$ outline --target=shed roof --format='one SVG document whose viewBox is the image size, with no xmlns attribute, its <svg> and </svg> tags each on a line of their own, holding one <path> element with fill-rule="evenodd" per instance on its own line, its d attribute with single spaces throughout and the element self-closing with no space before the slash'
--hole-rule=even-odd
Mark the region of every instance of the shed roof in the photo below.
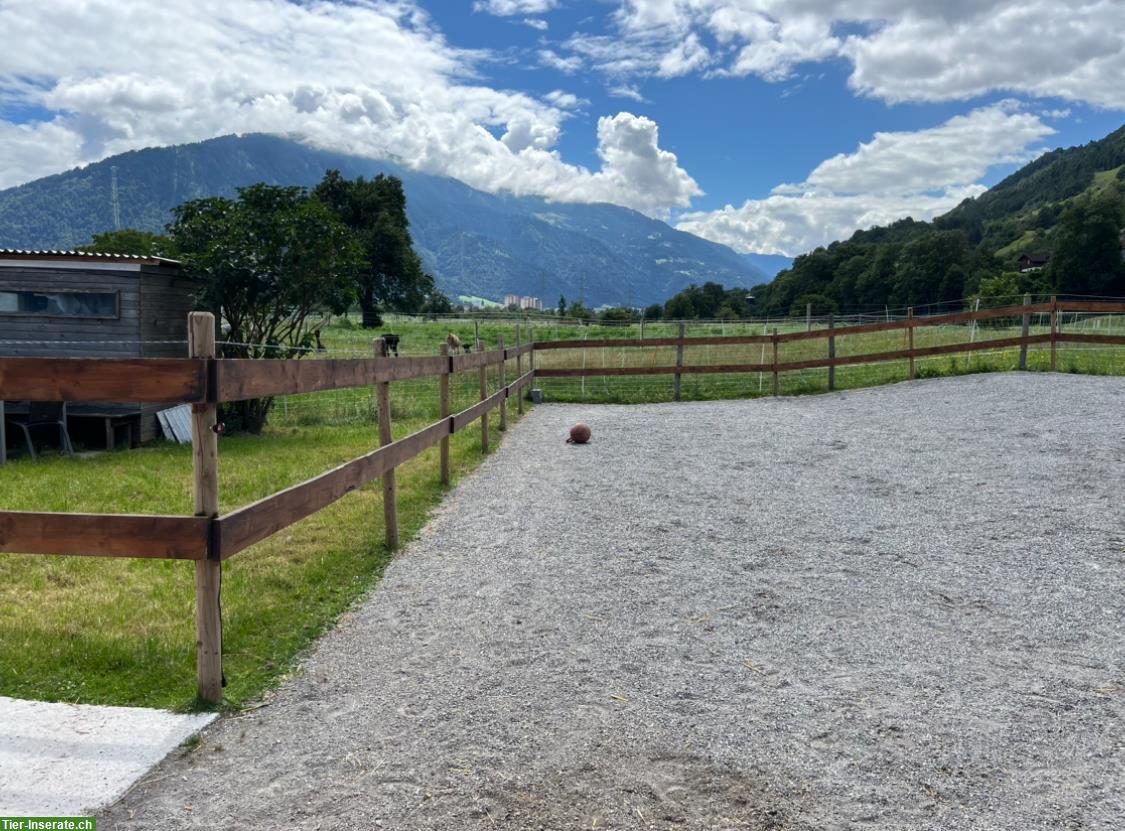
<svg viewBox="0 0 1125 831">
<path fill-rule="evenodd" d="M 0 259 L 11 260 L 46 261 L 89 261 L 103 263 L 119 263 L 132 265 L 161 266 L 171 268 L 179 268 L 181 264 L 176 260 L 160 257 L 144 255 L 116 254 L 67 250 L 33 250 L 0 248 Z"/>
</svg>

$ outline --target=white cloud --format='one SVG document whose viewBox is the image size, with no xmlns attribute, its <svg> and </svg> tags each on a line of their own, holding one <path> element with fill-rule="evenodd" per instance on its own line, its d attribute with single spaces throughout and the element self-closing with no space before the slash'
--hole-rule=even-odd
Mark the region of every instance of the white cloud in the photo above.
<svg viewBox="0 0 1125 831">
<path fill-rule="evenodd" d="M 837 239 L 846 239 L 855 231 L 877 225 L 884 225 L 908 216 L 921 220 L 928 220 L 951 209 L 964 199 L 982 193 L 986 188 L 978 185 L 968 185 L 935 195 L 923 194 L 849 194 L 843 195 L 811 192 L 798 195 L 774 194 L 762 200 L 749 200 L 740 207 L 727 206 L 719 211 L 685 213 L 676 224 L 677 228 L 729 246 L 739 252 L 796 256 Z"/>
<path fill-rule="evenodd" d="M 546 31 L 549 27 L 547 20 L 540 18 L 526 18 L 522 21 L 524 25 L 539 31 Z"/>
<path fill-rule="evenodd" d="M 968 114 L 954 117 L 934 128 L 913 132 L 878 132 L 870 142 L 861 144 L 855 153 L 838 155 L 823 162 L 811 172 L 801 187 L 843 193 L 918 193 L 975 182 L 993 165 L 1026 162 L 1035 157 L 1028 146 L 1055 132 L 1035 115 L 1014 111 L 1009 103 L 1004 103 L 974 110 Z"/>
<path fill-rule="evenodd" d="M 639 103 L 645 103 L 647 100 L 637 87 L 627 84 L 621 84 L 607 89 L 608 94 L 614 97 L 629 99 Z"/>
<path fill-rule="evenodd" d="M 452 176 L 479 188 L 574 201 L 609 201 L 658 215 L 689 204 L 698 187 L 673 156 L 659 148 L 655 123 L 626 113 L 600 120 L 597 141 L 603 168 L 593 171 L 565 162 L 556 148 L 564 120 L 579 99 L 544 99 L 482 86 L 475 71 L 482 54 L 449 46 L 421 9 L 407 0 L 368 0 L 362 3 L 293 3 L 270 0 L 182 0 L 157 4 L 143 0 L 7 0 L 0 8 L 6 44 L 0 55 L 0 101 L 54 112 L 49 120 L 22 125 L 0 120 L 0 188 L 132 149 L 256 131 L 296 135 L 314 145 L 369 157 L 392 157 L 416 169 Z M 172 32 L 177 47 L 167 47 Z"/>
<path fill-rule="evenodd" d="M 1028 161 L 1036 155 L 1033 145 L 1055 131 L 1034 115 L 1020 111 L 1009 102 L 1003 102 L 953 118 L 935 127 L 914 132 L 879 133 L 851 154 L 840 154 L 819 164 L 802 183 L 777 186 L 767 198 L 708 212 L 692 212 L 681 215 L 676 227 L 731 246 L 740 252 L 777 253 L 794 256 L 837 239 L 847 238 L 856 230 L 884 224 L 908 216 L 925 221 L 986 190 L 977 181 L 994 165 Z"/>
<path fill-rule="evenodd" d="M 620 0 L 613 19 L 618 35 L 602 38 L 593 51 L 588 38 L 569 42 L 568 47 L 617 80 L 622 74 L 667 75 L 700 70 L 713 75 L 755 75 L 772 82 L 787 79 L 801 63 L 842 59 L 851 63 L 850 85 L 855 91 L 891 102 L 965 100 L 996 90 L 1085 102 L 1106 108 L 1125 109 L 1125 4 L 1119 0 L 785 0 Z M 708 57 L 685 62 L 682 53 L 704 54 Z M 642 56 L 623 62 L 620 55 Z"/>
<path fill-rule="evenodd" d="M 558 0 L 477 0 L 473 4 L 474 11 L 487 13 L 498 16 L 510 16 L 546 13 L 558 7 Z"/>
<path fill-rule="evenodd" d="M 661 58 L 657 74 L 663 77 L 675 77 L 685 75 L 709 65 L 712 59 L 709 50 L 703 45 L 695 34 L 691 33 L 678 45 L 664 54 Z"/>
<path fill-rule="evenodd" d="M 550 104 L 561 109 L 571 110 L 591 104 L 589 100 L 561 90 L 553 90 L 542 97 Z"/>
<path fill-rule="evenodd" d="M 584 64 L 583 60 L 577 56 L 572 56 L 564 57 L 549 49 L 544 49 L 539 51 L 538 55 L 540 63 L 544 66 L 554 69 L 565 74 L 574 74 L 583 68 Z"/>
</svg>

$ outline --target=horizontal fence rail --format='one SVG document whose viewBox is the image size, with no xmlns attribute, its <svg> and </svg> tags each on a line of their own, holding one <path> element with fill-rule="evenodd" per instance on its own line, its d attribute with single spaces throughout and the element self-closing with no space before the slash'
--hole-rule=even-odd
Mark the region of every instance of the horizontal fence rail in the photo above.
<svg viewBox="0 0 1125 831">
<path fill-rule="evenodd" d="M 17 553 L 199 560 L 207 558 L 210 553 L 210 519 L 205 517 L 110 514 L 45 513 L 6 511 L 0 513 L 0 551 Z"/>
<path fill-rule="evenodd" d="M 6 400 L 61 401 L 112 401 L 134 403 L 197 403 L 208 399 L 208 366 L 206 361 L 197 359 L 172 359 L 0 358 L 0 396 Z"/>
</svg>

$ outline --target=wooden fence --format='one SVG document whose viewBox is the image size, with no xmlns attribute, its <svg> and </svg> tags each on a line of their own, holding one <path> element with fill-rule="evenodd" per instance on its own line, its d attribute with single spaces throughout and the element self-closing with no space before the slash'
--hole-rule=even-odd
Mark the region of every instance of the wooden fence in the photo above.
<svg viewBox="0 0 1125 831">
<path fill-rule="evenodd" d="M 444 345 L 439 356 L 389 358 L 382 338 L 376 341 L 376 355 L 370 359 L 278 360 L 216 360 L 213 315 L 193 312 L 189 320 L 189 357 L 182 359 L 90 359 L 0 358 L 0 399 L 191 403 L 195 516 L 48 513 L 0 511 L 0 552 L 193 560 L 196 569 L 197 677 L 201 698 L 216 702 L 221 699 L 222 669 L 219 587 L 222 562 L 382 476 L 388 546 L 399 544 L 394 469 L 432 446 L 441 444 L 440 477 L 449 483 L 449 437 L 480 419 L 483 447 L 487 448 L 489 412 L 499 407 L 501 427 L 506 426 L 508 398 L 515 396 L 522 411 L 522 390 L 537 377 L 673 374 L 677 395 L 682 374 L 769 372 L 777 394 L 779 373 L 828 367 L 830 389 L 835 366 L 907 359 L 911 378 L 916 357 L 1020 346 L 1020 368 L 1026 368 L 1029 345 L 1050 344 L 1052 371 L 1056 366 L 1056 345 L 1060 342 L 1125 345 L 1125 336 L 1060 332 L 1059 315 L 1065 312 L 1123 314 L 1125 303 L 1052 301 L 1034 304 L 1027 299 L 1024 305 L 834 328 L 830 319 L 827 329 L 758 336 L 710 336 L 665 338 L 532 342 L 531 338 L 512 347 L 471 353 L 451 356 Z M 225 515 L 219 515 L 217 406 L 221 403 L 260 397 L 369 386 L 376 388 L 380 441 L 379 448 L 312 478 Z M 535 369 L 534 351 L 601 347 L 676 347 L 676 364 L 665 366 Z M 390 386 L 396 380 L 438 378 L 440 419 L 396 442 L 391 437 Z M 1007 318 L 1023 320 L 1021 336 L 915 348 L 913 334 L 917 328 Z M 684 346 L 770 344 L 773 358 L 769 363 L 684 365 Z M 902 329 L 907 349 L 837 357 L 836 337 Z M 456 414 L 450 411 L 449 381 L 452 374 L 475 370 L 480 374 L 480 402 Z M 777 360 L 781 342 L 826 339 L 824 358 L 786 362 Z M 1050 315 L 1050 332 L 1032 335 L 1028 328 L 1032 314 Z M 487 368 L 499 366 L 500 389 L 488 392 Z M 515 358 L 518 377 L 506 383 L 506 361 Z"/>
<path fill-rule="evenodd" d="M 769 373 L 772 377 L 774 395 L 778 394 L 780 373 L 827 367 L 829 391 L 835 388 L 835 368 L 841 366 L 907 360 L 909 378 L 915 378 L 915 362 L 917 358 L 1020 347 L 1019 369 L 1026 369 L 1028 346 L 1050 345 L 1050 370 L 1056 370 L 1058 343 L 1125 345 L 1125 336 L 1063 332 L 1059 326 L 1060 315 L 1066 312 L 1109 314 L 1125 314 L 1125 302 L 1061 301 L 1053 298 L 1047 302 L 1033 303 L 1027 297 L 1023 305 L 921 317 L 915 317 L 910 309 L 907 318 L 835 328 L 831 315 L 826 328 L 779 334 L 776 327 L 772 334 L 692 337 L 684 338 L 682 323 L 678 337 L 540 341 L 534 344 L 535 351 L 584 349 L 606 347 L 631 348 L 676 347 L 676 364 L 608 367 L 540 367 L 535 370 L 536 378 L 565 377 L 659 375 L 674 375 L 673 397 L 679 401 L 680 379 L 685 374 Z M 914 331 L 924 328 L 1000 319 L 1021 320 L 1021 336 L 919 347 L 914 344 Z M 684 364 L 684 346 L 752 345 L 771 346 L 771 360 L 767 362 L 730 364 Z M 906 349 L 841 356 L 836 353 L 837 338 L 897 330 L 903 331 Z M 779 361 L 779 351 L 781 344 L 812 340 L 826 340 L 824 357 L 797 361 Z M 1049 314 L 1050 332 L 1030 335 L 1031 316 Z"/>
<path fill-rule="evenodd" d="M 216 360 L 214 317 L 209 313 L 192 313 L 189 320 L 189 356 L 183 359 L 78 359 L 0 358 L 0 399 L 51 401 L 102 400 L 191 404 L 195 516 L 173 516 L 0 511 L 0 552 L 192 560 L 196 567 L 197 675 L 200 697 L 213 702 L 221 700 L 222 675 L 219 594 L 221 563 L 252 545 L 318 511 L 352 491 L 382 476 L 388 546 L 399 544 L 394 469 L 434 445 L 441 444 L 441 479 L 449 483 L 449 436 L 481 420 L 483 446 L 488 444 L 488 414 L 499 407 L 502 428 L 507 422 L 507 399 L 517 396 L 533 379 L 530 363 L 531 342 L 463 355 L 449 355 L 447 346 L 435 357 L 389 358 L 382 338 L 376 341 L 376 356 L 367 360 Z M 326 472 L 225 515 L 219 516 L 218 458 L 219 444 L 218 403 L 261 397 L 366 386 L 377 388 L 380 447 Z M 397 441 L 391 440 L 390 384 L 395 381 L 431 377 L 440 379 L 440 419 L 429 426 Z M 453 373 L 479 370 L 481 401 L 462 412 L 450 413 L 449 378 Z M 500 366 L 501 388 L 488 393 L 487 369 Z M 506 384 L 505 362 L 515 358 L 518 377 Z M 522 373 L 523 355 L 529 355 L 529 370 Z"/>
</svg>

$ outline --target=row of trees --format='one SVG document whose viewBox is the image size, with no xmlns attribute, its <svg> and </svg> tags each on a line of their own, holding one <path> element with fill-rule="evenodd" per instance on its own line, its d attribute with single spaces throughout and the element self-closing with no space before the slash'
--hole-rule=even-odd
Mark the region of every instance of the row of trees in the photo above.
<svg viewBox="0 0 1125 831">
<path fill-rule="evenodd" d="M 1037 243 L 1033 252 L 1043 249 L 1051 256 L 1047 267 L 1038 272 L 1018 273 L 1015 260 L 1024 250 L 1011 248 L 1001 257 L 986 244 L 975 244 L 969 232 L 906 219 L 887 227 L 858 232 L 848 241 L 837 242 L 797 258 L 791 268 L 781 273 L 770 285 L 755 287 L 759 314 L 803 313 L 807 302 L 812 302 L 816 313 L 884 306 L 901 307 L 953 302 L 976 295 L 988 299 L 1025 293 L 1124 296 L 1125 292 L 1125 264 L 1122 260 L 1122 230 L 1125 225 L 1125 199 L 1120 186 L 1111 186 L 1095 197 L 1075 199 L 1064 208 L 1049 206 L 1039 209 L 1060 211 L 1050 234 Z"/>
<path fill-rule="evenodd" d="M 452 306 L 422 267 L 409 232 L 402 182 L 394 177 L 348 180 L 330 170 L 314 190 L 259 184 L 239 189 L 237 198 L 212 197 L 186 202 L 175 208 L 164 235 L 128 230 L 97 235 L 87 250 L 161 256 L 180 259 L 188 274 L 201 280 L 196 306 L 213 311 L 225 326 L 223 354 L 228 357 L 282 357 L 302 354 L 304 349 L 316 346 L 319 323 L 325 314 L 342 314 L 358 301 L 366 327 L 379 327 L 383 310 L 438 313 L 452 310 Z M 241 427 L 257 433 L 265 423 L 272 399 L 241 402 L 227 414 Z"/>
</svg>

